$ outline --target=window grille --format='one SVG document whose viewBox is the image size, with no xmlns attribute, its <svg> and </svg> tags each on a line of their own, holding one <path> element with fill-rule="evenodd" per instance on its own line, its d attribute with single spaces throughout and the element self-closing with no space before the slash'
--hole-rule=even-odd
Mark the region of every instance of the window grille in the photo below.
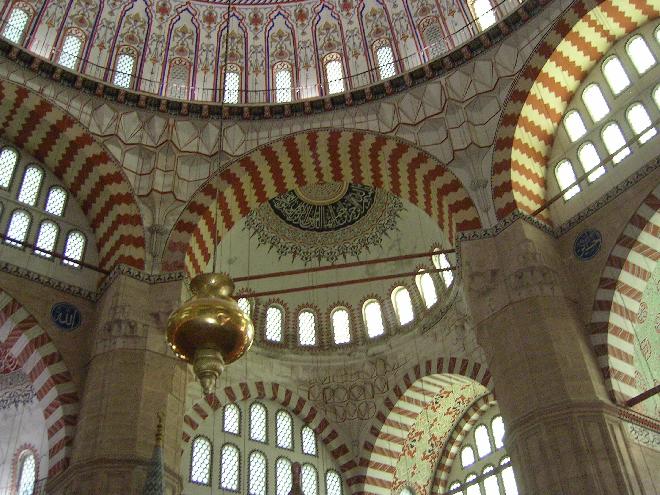
<svg viewBox="0 0 660 495">
<path fill-rule="evenodd" d="M 30 206 L 35 206 L 37 201 L 43 180 L 44 172 L 39 168 L 35 166 L 28 166 L 24 174 L 23 179 L 18 196 L 18 201 L 19 201 Z"/>
<path fill-rule="evenodd" d="M 125 88 L 130 88 L 135 62 L 135 57 L 126 53 L 121 53 L 118 57 L 115 69 L 113 83 L 117 86 Z"/>
<path fill-rule="evenodd" d="M 414 315 L 412 303 L 408 290 L 404 287 L 398 287 L 393 291 L 394 306 L 400 324 L 404 325 L 411 322 L 414 318 Z"/>
<path fill-rule="evenodd" d="M 167 95 L 172 98 L 185 99 L 188 97 L 189 74 L 190 70 L 188 64 L 183 61 L 177 60 L 179 61 L 173 61 L 170 65 L 169 81 L 167 91 Z"/>
<path fill-rule="evenodd" d="M 75 231 L 71 231 L 67 237 L 65 245 L 64 256 L 68 259 L 63 260 L 63 263 L 76 268 L 80 267 L 80 262 L 83 258 L 86 242 L 85 236 L 81 232 Z"/>
<path fill-rule="evenodd" d="M 288 64 L 279 64 L 275 67 L 274 74 L 276 97 L 276 102 L 281 103 L 292 102 L 292 87 L 293 83 L 292 74 L 292 70 Z"/>
<path fill-rule="evenodd" d="M 190 481 L 197 484 L 208 485 L 210 484 L 211 472 L 211 464 L 212 450 L 211 443 L 207 438 L 199 436 L 193 442 L 191 460 Z"/>
<path fill-rule="evenodd" d="M 16 151 L 11 148 L 5 147 L 0 152 L 0 188 L 9 189 L 11 183 L 18 159 L 18 155 Z"/>
<path fill-rule="evenodd" d="M 304 426 L 301 431 L 301 438 L 302 450 L 304 454 L 315 456 L 317 455 L 316 437 L 314 432 L 309 426 Z"/>
<path fill-rule="evenodd" d="M 305 346 L 312 346 L 316 344 L 315 317 L 313 313 L 309 311 L 302 311 L 299 315 L 298 319 L 299 333 L 299 344 Z"/>
<path fill-rule="evenodd" d="M 267 442 L 267 411 L 264 405 L 259 403 L 253 403 L 250 407 L 250 439 L 263 443 Z"/>
<path fill-rule="evenodd" d="M 364 303 L 363 314 L 366 325 L 368 337 L 373 338 L 382 335 L 384 332 L 384 327 L 381 308 L 380 304 L 375 300 L 371 300 Z"/>
<path fill-rule="evenodd" d="M 350 323 L 348 311 L 342 308 L 337 308 L 332 313 L 332 322 L 334 341 L 335 344 L 345 344 L 351 342 L 350 329 Z"/>
<path fill-rule="evenodd" d="M 73 70 L 76 68 L 82 45 L 82 39 L 77 36 L 71 35 L 67 35 L 64 40 L 58 62 L 58 64 L 68 69 Z"/>
<path fill-rule="evenodd" d="M 15 210 L 10 219 L 7 230 L 6 235 L 5 243 L 17 247 L 22 248 L 23 244 L 26 240 L 30 226 L 31 220 L 30 214 L 23 210 Z"/>
<path fill-rule="evenodd" d="M 338 473 L 332 470 L 326 471 L 326 495 L 342 495 L 343 492 L 341 478 Z"/>
<path fill-rule="evenodd" d="M 229 104 L 238 104 L 240 95 L 240 73 L 237 71 L 231 71 L 229 70 L 225 72 L 224 87 L 223 102 Z"/>
<path fill-rule="evenodd" d="M 58 216 L 62 216 L 65 208 L 67 197 L 67 192 L 63 188 L 56 186 L 50 188 L 46 201 L 45 211 L 53 215 Z"/>
<path fill-rule="evenodd" d="M 245 315 L 249 317 L 251 314 L 251 305 L 249 299 L 245 298 L 246 297 L 242 297 L 237 300 L 237 303 L 239 307 L 239 308 Z"/>
<path fill-rule="evenodd" d="M 225 405 L 223 409 L 223 431 L 227 433 L 235 434 L 236 435 L 240 434 L 240 408 L 235 404 L 231 403 Z"/>
<path fill-rule="evenodd" d="M 51 258 L 52 256 L 51 252 L 55 250 L 57 239 L 59 232 L 59 227 L 53 222 L 45 219 L 40 226 L 35 245 L 35 254 L 42 256 L 46 258 Z"/>
<path fill-rule="evenodd" d="M 249 488 L 248 495 L 266 495 L 266 491 L 267 463 L 266 458 L 263 453 L 256 451 L 250 454 L 249 461 Z"/>
<path fill-rule="evenodd" d="M 279 458 L 276 462 L 276 495 L 289 495 L 293 487 L 292 478 L 292 466 L 290 461 L 285 458 Z"/>
<path fill-rule="evenodd" d="M 345 92 L 343 66 L 341 60 L 341 56 L 335 53 L 326 56 L 325 68 L 327 85 L 328 85 L 328 93 L 333 94 Z"/>
<path fill-rule="evenodd" d="M 424 36 L 426 40 L 428 53 L 430 59 L 434 59 L 446 52 L 446 48 L 442 31 L 439 22 L 433 22 L 428 25 L 424 31 Z"/>
<path fill-rule="evenodd" d="M 380 79 L 387 79 L 396 76 L 396 70 L 394 62 L 394 55 L 392 49 L 389 45 L 384 45 L 379 47 L 376 51 L 376 59 L 377 59 L 379 75 Z"/>
<path fill-rule="evenodd" d="M 240 453 L 238 448 L 231 444 L 226 444 L 222 447 L 221 454 L 220 477 L 220 488 L 232 491 L 238 491 L 240 487 Z"/>
<path fill-rule="evenodd" d="M 30 451 L 23 455 L 21 461 L 18 476 L 17 491 L 17 495 L 33 495 L 36 481 L 36 461 L 34 456 Z"/>
<path fill-rule="evenodd" d="M 302 467 L 301 478 L 302 490 L 304 495 L 318 495 L 318 477 L 316 469 L 312 465 L 308 464 L 304 464 Z"/>
<path fill-rule="evenodd" d="M 15 7 L 7 20 L 3 31 L 2 36 L 9 41 L 17 44 L 20 43 L 22 37 L 29 20 L 29 14 L 20 8 Z"/>
<path fill-rule="evenodd" d="M 277 447 L 288 449 L 293 449 L 293 421 L 289 413 L 283 410 L 279 410 L 276 415 L 276 443 Z"/>
<path fill-rule="evenodd" d="M 281 342 L 282 338 L 282 333 L 283 315 L 282 310 L 274 306 L 270 306 L 267 311 L 266 316 L 266 325 L 265 338 L 270 341 L 277 342 Z"/>
</svg>

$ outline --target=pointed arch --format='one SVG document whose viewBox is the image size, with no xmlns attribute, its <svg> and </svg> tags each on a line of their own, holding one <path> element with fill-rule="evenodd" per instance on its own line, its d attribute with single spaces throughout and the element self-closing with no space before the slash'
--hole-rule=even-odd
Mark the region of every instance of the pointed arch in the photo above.
<svg viewBox="0 0 660 495">
<path fill-rule="evenodd" d="M 271 198 L 297 187 L 322 181 L 343 181 L 368 185 L 386 190 L 411 202 L 434 218 L 452 242 L 456 232 L 482 227 L 478 213 L 466 189 L 454 174 L 429 154 L 404 141 L 369 132 L 341 130 L 316 130 L 297 133 L 254 150 L 231 164 L 199 188 L 181 214 L 169 238 L 164 266 L 167 271 L 185 269 L 190 275 L 200 273 L 210 258 L 215 221 L 213 203 L 216 197 L 216 186 L 220 188 L 218 207 L 220 220 L 219 230 L 225 232 L 255 207 Z"/>
<path fill-rule="evenodd" d="M 46 332 L 41 327 L 36 320 L 23 306 L 4 290 L 0 289 L 0 354 L 7 354 L 13 358 L 31 382 L 43 413 L 47 431 L 49 450 L 48 454 L 49 462 L 48 477 L 53 476 L 63 471 L 69 464 L 79 409 L 77 388 L 65 363 Z"/>
<path fill-rule="evenodd" d="M 657 3 L 647 0 L 631 2 L 624 0 L 579 0 L 561 15 L 530 57 L 510 92 L 495 139 L 492 173 L 492 194 L 498 219 L 503 219 L 517 210 L 529 215 L 544 204 L 545 199 L 547 163 L 557 128 L 575 92 L 592 68 L 617 40 L 660 14 Z M 538 218 L 550 225 L 551 221 L 546 210 Z"/>
</svg>

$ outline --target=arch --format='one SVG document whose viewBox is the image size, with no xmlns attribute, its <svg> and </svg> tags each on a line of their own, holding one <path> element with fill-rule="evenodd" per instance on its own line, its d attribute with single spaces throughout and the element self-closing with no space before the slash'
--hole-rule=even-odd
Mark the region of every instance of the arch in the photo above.
<svg viewBox="0 0 660 495">
<path fill-rule="evenodd" d="M 386 396 L 371 423 L 365 430 L 367 432 L 363 441 L 360 463 L 364 470 L 348 480 L 349 485 L 361 485 L 361 490 L 369 493 L 392 488 L 397 460 L 407 437 L 409 429 L 415 418 L 448 381 L 432 375 L 457 375 L 478 383 L 492 391 L 493 384 L 489 370 L 480 363 L 457 357 L 440 357 L 435 359 L 430 359 L 416 365 L 407 371 L 394 385 Z M 405 402 L 405 409 L 401 407 Z"/>
<path fill-rule="evenodd" d="M 110 271 L 119 262 L 141 270 L 145 268 L 145 240 L 141 214 L 128 181 L 119 167 L 108 154 L 76 120 L 41 97 L 27 89 L 5 81 L 0 81 L 0 136 L 36 158 L 53 172 L 77 200 L 95 233 L 100 267 Z"/>
<path fill-rule="evenodd" d="M 215 411 L 225 404 L 254 399 L 270 400 L 281 405 L 313 429 L 320 441 L 327 446 L 333 458 L 343 473 L 348 472 L 356 466 L 353 455 L 341 433 L 325 418 L 322 412 L 318 410 L 308 401 L 284 385 L 278 383 L 257 381 L 252 383 L 242 382 L 234 385 L 225 387 L 219 394 L 213 393 L 196 402 L 184 416 L 184 421 L 182 438 L 185 442 L 189 442 L 202 421 L 213 415 Z"/>
<path fill-rule="evenodd" d="M 481 228 L 481 223 L 477 211 L 467 191 L 456 176 L 430 155 L 401 140 L 367 132 L 326 129 L 300 132 L 252 151 L 224 169 L 219 178 L 213 177 L 197 190 L 180 216 L 169 238 L 163 269 L 171 271 L 185 269 L 189 275 L 199 274 L 210 258 L 214 225 L 214 210 L 212 206 L 216 196 L 216 184 L 220 184 L 219 209 L 222 224 L 217 228 L 227 231 L 253 208 L 273 197 L 300 186 L 321 181 L 343 181 L 365 184 L 387 190 L 411 202 L 433 217 L 451 241 L 458 231 Z"/>
<path fill-rule="evenodd" d="M 656 186 L 648 195 L 627 224 L 612 250 L 604 268 L 597 288 L 590 325 L 591 342 L 609 393 L 615 402 L 622 404 L 637 394 L 635 385 L 634 350 L 635 327 L 638 322 L 638 314 L 644 290 L 660 257 L 660 186 Z"/>
<path fill-rule="evenodd" d="M 79 408 L 77 389 L 63 360 L 47 333 L 43 330 L 34 317 L 18 302 L 10 295 L 0 288 L 0 353 L 6 353 L 13 357 L 22 370 L 29 378 L 35 390 L 37 399 L 42 409 L 47 430 L 49 449 L 49 478 L 65 470 L 69 463 Z"/>
<path fill-rule="evenodd" d="M 657 4 L 647 0 L 632 2 L 625 0 L 578 0 L 560 16 L 530 57 L 511 91 L 496 134 L 492 173 L 492 194 L 498 219 L 503 219 L 515 211 L 530 214 L 543 205 L 545 198 L 546 169 L 556 130 L 575 92 L 593 67 L 617 40 L 660 14 Z M 537 217 L 548 224 L 552 223 L 545 210 Z"/>
</svg>

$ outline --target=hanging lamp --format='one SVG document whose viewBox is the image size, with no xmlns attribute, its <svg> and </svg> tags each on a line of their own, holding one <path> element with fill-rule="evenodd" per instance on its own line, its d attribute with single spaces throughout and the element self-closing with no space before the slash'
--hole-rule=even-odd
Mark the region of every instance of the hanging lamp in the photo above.
<svg viewBox="0 0 660 495">
<path fill-rule="evenodd" d="M 244 314 L 233 297 L 234 283 L 227 274 L 216 272 L 218 237 L 218 223 L 219 183 L 216 187 L 215 202 L 215 230 L 213 238 L 213 249 L 212 272 L 198 275 L 192 279 L 190 286 L 192 297 L 173 312 L 169 318 L 167 327 L 167 342 L 178 357 L 193 364 L 194 373 L 199 380 L 205 394 L 210 394 L 215 388 L 217 381 L 225 366 L 237 360 L 247 352 L 254 340 L 254 327 L 250 317 Z M 224 94 L 222 94 L 219 120 L 218 155 L 216 175 L 219 180 L 223 133 Z M 226 74 L 229 47 L 228 43 L 231 11 L 231 1 L 227 2 L 227 32 L 225 38 L 223 70 Z"/>
</svg>

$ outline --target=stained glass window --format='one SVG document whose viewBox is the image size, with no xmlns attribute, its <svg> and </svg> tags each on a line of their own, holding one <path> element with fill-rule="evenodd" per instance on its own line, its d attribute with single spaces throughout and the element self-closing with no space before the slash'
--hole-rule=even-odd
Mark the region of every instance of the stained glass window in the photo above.
<svg viewBox="0 0 660 495">
<path fill-rule="evenodd" d="M 282 326 L 283 314 L 281 309 L 271 305 L 266 312 L 266 323 L 265 338 L 270 341 L 279 342 L 282 340 Z"/>
<path fill-rule="evenodd" d="M 64 40 L 58 62 L 58 64 L 71 70 L 76 68 L 82 46 L 82 39 L 77 36 L 71 35 L 67 35 Z"/>
<path fill-rule="evenodd" d="M 408 290 L 404 287 L 397 287 L 393 292 L 393 298 L 395 310 L 400 324 L 404 325 L 412 321 L 414 317 L 412 302 Z"/>
<path fill-rule="evenodd" d="M 67 196 L 67 192 L 62 188 L 58 186 L 55 186 L 50 188 L 47 196 L 45 208 L 46 212 L 56 216 L 62 216 L 66 204 Z"/>
<path fill-rule="evenodd" d="M 29 15 L 24 10 L 15 7 L 12 11 L 5 25 L 2 35 L 4 38 L 14 43 L 19 43 L 21 40 L 29 19 Z"/>
<path fill-rule="evenodd" d="M 300 345 L 307 346 L 312 346 L 316 344 L 315 317 L 313 313 L 309 311 L 302 311 L 299 315 L 298 319 L 299 341 Z"/>
<path fill-rule="evenodd" d="M 420 270 L 420 275 L 417 276 L 417 282 L 418 288 L 421 294 L 425 304 L 427 308 L 431 308 L 437 301 L 437 295 L 434 283 L 430 274 Z"/>
<path fill-rule="evenodd" d="M 577 180 L 572 164 L 569 160 L 563 160 L 555 167 L 555 174 L 558 183 L 561 190 L 566 190 L 563 195 L 564 200 L 568 200 L 580 192 L 580 187 L 576 184 L 568 189 L 567 188 Z"/>
<path fill-rule="evenodd" d="M 318 495 L 318 476 L 315 467 L 309 464 L 304 464 L 302 467 L 301 478 L 302 490 L 304 495 Z"/>
<path fill-rule="evenodd" d="M 205 437 L 199 436 L 193 441 L 192 448 L 190 476 L 190 481 L 197 484 L 209 485 L 211 477 L 211 465 L 212 449 L 211 442 Z"/>
<path fill-rule="evenodd" d="M 264 405 L 259 403 L 253 403 L 250 407 L 250 439 L 263 443 L 267 442 L 267 411 Z"/>
<path fill-rule="evenodd" d="M 301 431 L 301 438 L 302 450 L 304 454 L 316 456 L 317 454 L 316 437 L 314 432 L 309 426 L 304 426 Z"/>
<path fill-rule="evenodd" d="M 78 262 L 82 261 L 86 243 L 86 238 L 80 231 L 71 231 L 67 236 L 65 246 L 64 255 L 67 259 L 63 260 L 64 264 L 74 267 L 79 267 L 80 265 Z"/>
<path fill-rule="evenodd" d="M 33 166 L 28 166 L 24 174 L 23 179 L 18 196 L 18 201 L 31 206 L 35 206 L 41 187 L 43 181 L 44 173 L 39 167 Z"/>
<path fill-rule="evenodd" d="M 21 248 L 26 240 L 31 222 L 31 217 L 25 210 L 15 210 L 10 219 L 7 230 L 5 242 L 10 245 Z"/>
<path fill-rule="evenodd" d="M 34 455 L 30 452 L 28 452 L 22 456 L 18 476 L 17 491 L 17 495 L 33 495 L 36 481 L 36 461 Z"/>
<path fill-rule="evenodd" d="M 267 462 L 264 454 L 255 450 L 249 457 L 249 488 L 248 495 L 266 495 Z"/>
<path fill-rule="evenodd" d="M 276 462 L 276 495 L 289 495 L 293 487 L 292 480 L 292 469 L 291 462 L 285 458 L 279 458 Z"/>
<path fill-rule="evenodd" d="M 348 311 L 342 308 L 338 308 L 332 312 L 332 324 L 334 340 L 335 344 L 342 344 L 349 343 L 351 339 L 350 332 L 350 323 Z"/>
<path fill-rule="evenodd" d="M 374 300 L 366 301 L 363 308 L 363 314 L 367 329 L 367 333 L 370 338 L 373 338 L 382 335 L 384 332 L 384 325 L 383 323 L 381 307 L 378 301 Z"/>
<path fill-rule="evenodd" d="M 291 416 L 288 412 L 281 410 L 276 413 L 276 443 L 277 447 L 288 449 L 293 449 L 293 421 Z"/>
<path fill-rule="evenodd" d="M 45 219 L 40 225 L 35 245 L 35 254 L 48 258 L 53 257 L 50 253 L 54 251 L 59 231 L 59 227 L 53 222 Z"/>
<path fill-rule="evenodd" d="M 118 56 L 113 82 L 117 86 L 125 88 L 130 88 L 131 80 L 133 74 L 133 70 L 135 63 L 135 56 L 125 53 L 123 53 Z"/>
<path fill-rule="evenodd" d="M 225 405 L 223 409 L 223 431 L 229 433 L 237 435 L 240 434 L 240 411 L 239 406 L 233 403 Z"/>
<path fill-rule="evenodd" d="M 16 151 L 8 147 L 4 147 L 0 152 L 0 188 L 8 189 L 10 187 L 14 172 L 18 159 L 18 155 Z"/>
<path fill-rule="evenodd" d="M 226 444 L 222 447 L 221 454 L 220 477 L 220 488 L 233 491 L 238 491 L 240 487 L 240 453 L 238 448 L 231 444 Z"/>
</svg>

